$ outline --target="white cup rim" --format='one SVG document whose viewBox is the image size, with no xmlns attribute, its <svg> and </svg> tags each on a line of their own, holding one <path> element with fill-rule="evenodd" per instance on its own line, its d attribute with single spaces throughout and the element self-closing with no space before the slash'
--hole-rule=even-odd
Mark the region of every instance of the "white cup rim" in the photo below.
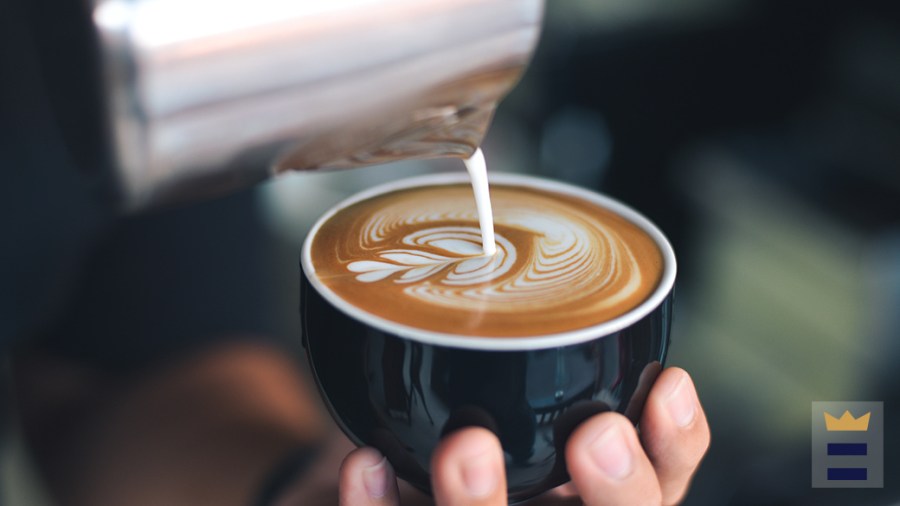
<svg viewBox="0 0 900 506">
<path fill-rule="evenodd" d="M 488 351 L 532 350 L 562 347 L 595 340 L 620 331 L 633 325 L 648 315 L 661 305 L 674 287 L 677 268 L 674 252 L 667 238 L 651 221 L 629 206 L 600 193 L 570 184 L 528 175 L 501 173 L 489 174 L 490 183 L 524 187 L 581 198 L 615 213 L 637 226 L 652 238 L 663 256 L 663 270 L 660 282 L 648 298 L 624 314 L 601 323 L 573 330 L 537 336 L 501 337 L 461 335 L 428 330 L 398 323 L 365 311 L 345 301 L 317 278 L 311 259 L 311 242 L 323 224 L 339 211 L 351 205 L 389 192 L 415 187 L 470 183 L 468 173 L 440 173 L 402 179 L 373 187 L 353 195 L 334 206 L 315 222 L 305 239 L 301 254 L 301 264 L 307 280 L 322 297 L 341 312 L 368 325 L 397 336 L 432 345 Z"/>
</svg>

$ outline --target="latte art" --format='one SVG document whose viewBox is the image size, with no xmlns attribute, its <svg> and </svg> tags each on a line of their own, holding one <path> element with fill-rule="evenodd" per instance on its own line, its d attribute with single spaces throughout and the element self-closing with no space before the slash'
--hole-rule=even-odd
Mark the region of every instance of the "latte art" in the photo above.
<svg viewBox="0 0 900 506">
<path fill-rule="evenodd" d="M 358 260 L 347 265 L 349 271 L 362 273 L 355 278 L 362 282 L 376 282 L 398 273 L 394 279 L 395 283 L 415 283 L 428 281 L 444 272 L 439 282 L 446 285 L 469 286 L 490 282 L 509 270 L 515 259 L 515 246 L 499 237 L 500 246 L 493 256 L 483 256 L 482 251 L 480 229 L 471 227 L 439 227 L 413 233 L 403 239 L 403 243 L 413 249 L 391 249 L 378 253 L 379 260 Z M 442 254 L 429 252 L 427 250 L 444 252 Z"/>
<path fill-rule="evenodd" d="M 496 254 L 489 256 L 482 254 L 482 237 L 470 188 L 461 184 L 401 190 L 360 202 L 339 211 L 319 228 L 312 249 L 316 276 L 337 295 L 361 309 L 391 321 L 424 329 L 480 336 L 515 336 L 544 335 L 589 326 L 614 318 L 644 301 L 659 283 L 663 257 L 651 238 L 625 219 L 597 205 L 568 196 L 522 188 L 493 185 L 491 195 L 494 211 Z"/>
</svg>

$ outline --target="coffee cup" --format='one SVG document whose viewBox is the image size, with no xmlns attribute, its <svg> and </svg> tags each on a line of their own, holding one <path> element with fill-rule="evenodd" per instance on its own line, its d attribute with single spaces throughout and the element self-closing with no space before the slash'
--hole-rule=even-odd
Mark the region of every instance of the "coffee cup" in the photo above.
<svg viewBox="0 0 900 506">
<path fill-rule="evenodd" d="M 529 176 L 497 174 L 490 177 L 499 252 L 490 258 L 478 255 L 478 220 L 465 174 L 442 174 L 407 179 L 367 190 L 337 205 L 315 224 L 302 248 L 301 305 L 303 341 L 315 381 L 333 418 L 354 444 L 376 447 L 389 459 L 398 476 L 423 491 L 430 492 L 430 456 L 445 434 L 466 426 L 483 426 L 497 435 L 505 454 L 508 498 L 514 502 L 534 497 L 567 481 L 564 450 L 567 439 L 578 424 L 595 414 L 616 410 L 637 424 L 647 394 L 665 360 L 669 342 L 676 264 L 671 246 L 660 230 L 638 212 L 604 195 L 566 184 Z"/>
</svg>

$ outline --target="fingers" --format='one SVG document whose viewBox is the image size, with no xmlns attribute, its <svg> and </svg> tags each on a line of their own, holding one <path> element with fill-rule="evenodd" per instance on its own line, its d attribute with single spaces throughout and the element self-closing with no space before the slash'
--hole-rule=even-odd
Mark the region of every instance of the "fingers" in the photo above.
<svg viewBox="0 0 900 506">
<path fill-rule="evenodd" d="M 466 428 L 453 433 L 445 437 L 432 456 L 432 481 L 435 503 L 441 506 L 498 506 L 507 504 L 505 471 L 503 453 L 498 439 L 488 430 L 481 428 Z"/>
<path fill-rule="evenodd" d="M 648 395 L 641 422 L 641 443 L 633 426 L 628 419 L 617 413 L 604 413 L 585 421 L 567 441 L 566 460 L 573 483 L 586 506 L 646 505 L 675 504 L 682 499 L 710 441 L 709 427 L 692 381 L 686 372 L 678 368 L 671 368 L 662 372 Z M 503 454 L 499 441 L 491 432 L 481 428 L 466 428 L 445 437 L 432 456 L 432 483 L 435 502 L 441 506 L 498 506 L 507 504 Z M 396 478 L 390 466 L 380 453 L 370 448 L 361 448 L 348 455 L 340 471 L 340 505 L 399 505 Z"/>
<path fill-rule="evenodd" d="M 642 441 L 656 472 L 663 498 L 663 504 L 677 504 L 686 493 L 692 477 L 709 445 L 710 431 L 691 378 L 684 370 L 672 367 L 661 373 L 648 396 L 640 424 Z"/>
<path fill-rule="evenodd" d="M 446 436 L 434 453 L 432 459 L 432 481 L 435 503 L 441 506 L 495 506 L 506 505 L 506 485 L 503 454 L 499 441 L 491 432 L 481 428 L 467 428 Z M 395 475 L 390 465 L 378 451 L 371 448 L 360 448 L 349 454 L 341 466 L 339 488 L 341 506 L 399 505 L 399 494 Z"/>
<path fill-rule="evenodd" d="M 382 454 L 374 449 L 366 447 L 354 450 L 344 460 L 341 466 L 340 473 L 339 493 L 341 506 L 395 506 L 399 504 L 399 494 L 395 475 L 390 465 Z"/>
<path fill-rule="evenodd" d="M 629 420 L 621 414 L 610 412 L 592 417 L 576 429 L 567 442 L 566 459 L 569 472 L 573 482 L 585 504 L 589 506 L 616 506 L 621 505 L 636 506 L 647 505 L 658 506 L 661 501 L 661 491 L 652 465 L 640 445 L 635 429 Z"/>
</svg>

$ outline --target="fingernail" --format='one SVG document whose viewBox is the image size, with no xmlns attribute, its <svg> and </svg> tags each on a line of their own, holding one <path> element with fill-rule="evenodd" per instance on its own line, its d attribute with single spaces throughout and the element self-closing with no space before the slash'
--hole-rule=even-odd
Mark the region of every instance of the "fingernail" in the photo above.
<svg viewBox="0 0 900 506">
<path fill-rule="evenodd" d="M 497 469 L 495 459 L 493 459 L 489 453 L 484 453 L 465 460 L 462 465 L 462 479 L 468 493 L 471 497 L 478 498 L 482 498 L 491 495 L 496 489 L 500 480 L 499 469 Z"/>
<path fill-rule="evenodd" d="M 362 475 L 365 488 L 369 496 L 376 499 L 384 497 L 387 491 L 389 485 L 390 473 L 386 458 L 382 458 L 381 462 L 363 469 Z"/>
<path fill-rule="evenodd" d="M 633 458 L 629 447 L 621 430 L 616 426 L 610 426 L 589 445 L 589 453 L 595 464 L 604 474 L 613 479 L 620 480 L 626 477 L 633 471 Z"/>
<path fill-rule="evenodd" d="M 695 417 L 696 413 L 696 402 L 693 394 L 691 393 L 686 376 L 682 375 L 670 392 L 665 398 L 665 405 L 671 417 L 679 427 L 685 427 L 691 424 Z"/>
</svg>

